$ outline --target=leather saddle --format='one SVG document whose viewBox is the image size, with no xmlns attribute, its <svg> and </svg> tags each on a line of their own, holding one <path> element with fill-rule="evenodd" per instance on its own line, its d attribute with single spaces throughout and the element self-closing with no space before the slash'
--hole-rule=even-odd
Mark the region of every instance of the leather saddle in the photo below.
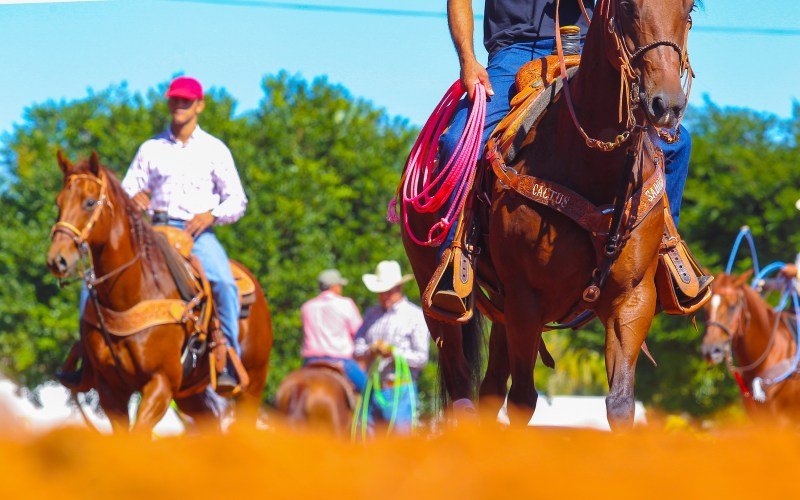
<svg viewBox="0 0 800 500">
<path fill-rule="evenodd" d="M 481 193 L 475 191 L 469 196 L 467 205 L 458 222 L 453 245 L 446 250 L 423 295 L 423 308 L 432 317 L 450 323 L 465 323 L 472 317 L 475 297 L 483 310 L 494 320 L 503 321 L 501 286 L 491 278 L 494 274 L 493 270 L 475 277 L 475 256 L 481 251 L 475 226 L 476 212 L 472 203 Z M 497 156 L 509 166 L 523 149 L 536 138 L 536 128 L 546 111 L 557 98 L 563 86 L 557 55 L 552 55 L 526 63 L 518 72 L 515 81 L 518 92 L 511 102 L 511 110 L 492 132 L 488 147 L 494 146 Z M 710 277 L 703 276 L 701 267 L 678 234 L 670 215 L 666 194 L 663 192 L 666 226 L 660 253 L 656 281 L 659 300 L 665 313 L 679 315 L 692 314 L 711 298 Z M 580 55 L 566 56 L 567 75 L 570 79 L 577 73 Z M 578 314 L 568 320 L 577 322 L 569 327 L 579 327 L 593 318 L 591 314 Z M 483 184 L 476 179 L 473 189 Z M 482 168 L 477 175 L 485 175 Z"/>
<path fill-rule="evenodd" d="M 351 410 L 355 410 L 358 399 L 358 393 L 354 385 L 345 374 L 342 364 L 338 363 L 320 360 L 310 362 L 304 365 L 302 369 L 315 370 L 320 370 L 325 372 L 338 382 L 343 388 L 347 397 L 348 405 Z"/>
<path fill-rule="evenodd" d="M 183 300 L 198 307 L 202 314 L 213 302 L 209 284 L 198 259 L 191 254 L 194 243 L 192 236 L 183 230 L 172 226 L 160 224 L 152 226 L 157 235 L 156 241 L 164 256 L 168 267 Z M 217 374 L 222 372 L 229 360 L 236 371 L 240 382 L 239 391 L 245 389 L 249 382 L 249 378 L 240 360 L 232 347 L 228 346 L 222 333 L 215 314 L 192 333 L 186 343 L 182 357 L 185 378 L 197 367 L 200 358 L 210 349 L 209 357 L 211 385 L 216 389 Z M 256 284 L 242 265 L 234 261 L 229 262 L 237 286 L 240 302 L 240 320 L 249 317 L 250 307 L 255 301 Z"/>
<path fill-rule="evenodd" d="M 200 273 L 201 264 L 190 257 L 194 242 L 192 236 L 182 229 L 166 225 L 156 225 L 152 228 L 165 238 L 159 244 L 164 252 L 171 272 L 185 301 L 192 298 L 184 296 L 184 291 L 197 290 L 197 277 Z M 255 282 L 240 263 L 231 260 L 230 265 L 233 276 L 237 286 L 240 302 L 240 320 L 249 317 L 250 307 L 255 302 Z"/>
</svg>

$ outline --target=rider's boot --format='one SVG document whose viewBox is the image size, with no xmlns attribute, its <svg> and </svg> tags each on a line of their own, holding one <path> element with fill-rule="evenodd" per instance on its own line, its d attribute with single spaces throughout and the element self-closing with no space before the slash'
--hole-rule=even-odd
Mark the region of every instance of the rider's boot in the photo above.
<svg viewBox="0 0 800 500">
<path fill-rule="evenodd" d="M 714 278 L 706 273 L 679 234 L 672 218 L 666 196 L 664 196 L 664 208 L 665 225 L 659 256 L 659 262 L 656 274 L 656 284 L 659 300 L 663 310 L 669 314 L 684 315 L 692 314 L 705 304 L 711 297 L 710 285 Z"/>
<path fill-rule="evenodd" d="M 235 375 L 235 371 L 231 367 L 228 362 L 222 372 L 217 375 L 217 380 L 216 389 L 218 393 L 230 393 L 235 391 L 240 384 Z"/>
<path fill-rule="evenodd" d="M 79 392 L 84 392 L 90 389 L 88 371 L 83 367 L 86 366 L 86 361 L 83 356 L 83 350 L 80 341 L 73 345 L 60 371 L 55 372 L 54 377 L 63 385 L 72 391 Z"/>
</svg>

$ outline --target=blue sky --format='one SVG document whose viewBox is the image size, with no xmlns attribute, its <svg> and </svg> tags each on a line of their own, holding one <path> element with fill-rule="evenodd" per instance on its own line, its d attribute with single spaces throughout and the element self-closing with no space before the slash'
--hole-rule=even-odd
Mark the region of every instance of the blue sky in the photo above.
<svg viewBox="0 0 800 500">
<path fill-rule="evenodd" d="M 327 75 L 330 81 L 344 85 L 353 95 L 367 98 L 394 115 L 406 116 L 414 123 L 421 124 L 450 83 L 458 77 L 458 67 L 444 18 L 391 16 L 295 10 L 257 6 L 258 0 L 227 0 L 227 5 L 214 4 L 214 0 L 126 0 L 64 3 L 10 4 L 0 1 L 0 133 L 9 131 L 27 106 L 50 99 L 72 99 L 86 96 L 88 88 L 102 89 L 113 83 L 127 82 L 133 91 L 145 91 L 181 71 L 197 77 L 207 86 L 224 87 L 240 101 L 239 112 L 254 108 L 262 95 L 260 83 L 263 76 L 283 70 L 309 77 Z M 789 117 L 793 101 L 800 99 L 800 66 L 796 62 L 800 49 L 800 10 L 794 1 L 705 0 L 703 10 L 694 16 L 697 28 L 722 27 L 779 28 L 795 31 L 779 36 L 694 31 L 689 46 L 697 75 L 692 102 L 701 105 L 703 93 L 720 105 L 745 107 Z M 446 0 L 282 0 L 293 3 L 444 12 Z M 481 48 L 481 24 L 476 25 L 476 47 Z M 476 12 L 482 12 L 483 0 L 475 0 Z"/>
</svg>

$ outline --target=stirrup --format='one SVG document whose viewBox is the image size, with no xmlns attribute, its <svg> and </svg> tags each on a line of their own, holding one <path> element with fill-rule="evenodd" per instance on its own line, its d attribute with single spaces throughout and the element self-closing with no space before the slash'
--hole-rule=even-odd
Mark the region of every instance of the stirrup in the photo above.
<svg viewBox="0 0 800 500">
<path fill-rule="evenodd" d="M 231 346 L 223 345 L 219 353 L 215 352 L 209 355 L 211 383 L 213 389 L 222 396 L 231 397 L 235 396 L 246 390 L 249 384 L 249 377 L 239 357 Z"/>
<path fill-rule="evenodd" d="M 450 323 L 462 324 L 468 322 L 473 315 L 474 301 L 473 291 L 474 273 L 471 260 L 459 245 L 455 244 L 443 252 L 441 261 L 427 286 L 423 295 L 423 308 L 428 315 L 436 319 Z"/>
<path fill-rule="evenodd" d="M 676 315 L 687 315 L 692 314 L 701 308 L 712 296 L 710 285 L 714 278 L 706 274 L 684 241 L 680 236 L 670 214 L 668 202 L 664 196 L 665 216 L 665 228 L 663 234 L 655 280 L 659 301 L 667 314 Z"/>
</svg>

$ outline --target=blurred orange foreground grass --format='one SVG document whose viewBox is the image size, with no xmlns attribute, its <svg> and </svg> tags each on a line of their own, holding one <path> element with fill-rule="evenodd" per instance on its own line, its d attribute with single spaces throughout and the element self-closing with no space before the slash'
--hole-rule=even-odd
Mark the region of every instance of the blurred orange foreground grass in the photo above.
<svg viewBox="0 0 800 500">
<path fill-rule="evenodd" d="M 699 433 L 686 430 L 668 432 L 651 427 L 620 434 L 558 429 L 505 429 L 492 425 L 453 428 L 436 437 L 382 438 L 365 445 L 349 444 L 324 435 L 295 433 L 280 429 L 267 431 L 233 430 L 230 434 L 169 438 L 154 441 L 140 436 L 100 436 L 81 429 L 62 429 L 40 437 L 5 436 L 0 442 L 0 491 L 4 498 L 232 498 L 463 498 L 536 497 L 565 498 L 671 498 L 768 497 L 785 493 L 797 498 L 800 463 L 800 435 L 756 428 L 733 428 L 712 433 Z"/>
</svg>

